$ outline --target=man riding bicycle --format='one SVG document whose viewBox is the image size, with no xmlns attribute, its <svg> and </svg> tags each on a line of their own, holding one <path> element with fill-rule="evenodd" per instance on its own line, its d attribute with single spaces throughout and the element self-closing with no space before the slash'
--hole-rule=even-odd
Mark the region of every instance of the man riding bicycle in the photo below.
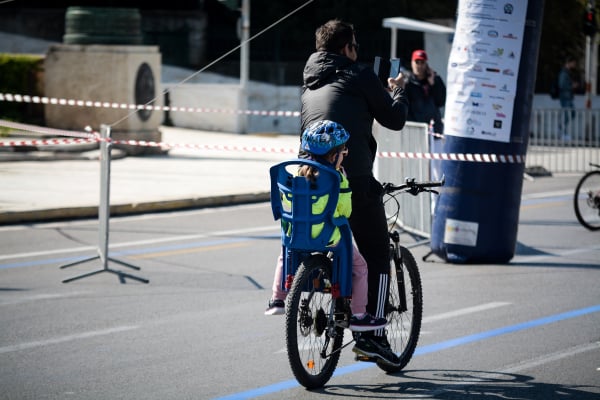
<svg viewBox="0 0 600 400">
<path fill-rule="evenodd" d="M 353 25 L 339 20 L 330 20 L 315 31 L 316 50 L 307 60 L 303 74 L 304 81 L 301 99 L 302 103 L 301 117 L 302 131 L 317 120 L 331 120 L 341 124 L 350 134 L 347 144 L 349 152 L 342 164 L 347 174 L 352 192 L 352 214 L 349 221 L 358 249 L 366 260 L 368 267 L 368 297 L 367 312 L 378 318 L 384 318 L 389 286 L 389 239 L 386 215 L 382 199 L 382 185 L 373 177 L 373 165 L 377 148 L 377 143 L 372 133 L 373 120 L 392 130 L 401 130 L 406 122 L 408 103 L 404 93 L 404 78 L 401 73 L 395 78 L 388 79 L 388 89 L 384 87 L 370 66 L 357 64 L 358 46 Z M 356 350 L 367 356 L 380 358 L 393 365 L 399 364 L 399 359 L 392 351 L 382 328 L 372 334 L 363 334 L 358 338 Z"/>
</svg>

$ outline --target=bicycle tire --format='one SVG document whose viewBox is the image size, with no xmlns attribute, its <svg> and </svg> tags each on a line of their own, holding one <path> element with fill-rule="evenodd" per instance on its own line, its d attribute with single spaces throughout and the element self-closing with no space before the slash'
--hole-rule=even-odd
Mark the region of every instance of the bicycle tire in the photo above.
<svg viewBox="0 0 600 400">
<path fill-rule="evenodd" d="M 286 314 L 286 343 L 289 363 L 293 373 L 299 383 L 308 389 L 323 387 L 329 380 L 335 371 L 340 357 L 343 340 L 344 329 L 339 326 L 332 326 L 334 319 L 330 317 L 330 313 L 335 312 L 336 302 L 327 286 L 330 288 L 331 266 L 329 259 L 322 255 L 312 256 L 301 264 L 297 271 L 287 297 Z M 322 351 L 326 351 L 326 357 L 322 356 Z"/>
<path fill-rule="evenodd" d="M 581 178 L 576 187 L 574 195 L 574 208 L 576 217 L 580 224 L 589 230 L 594 231 L 600 229 L 600 202 L 595 196 L 600 190 L 600 171 L 590 171 Z"/>
<path fill-rule="evenodd" d="M 400 360 L 400 365 L 391 365 L 381 360 L 377 360 L 378 367 L 386 372 L 393 373 L 402 370 L 411 359 L 416 348 L 420 333 L 423 308 L 423 304 L 421 278 L 415 258 L 407 248 L 400 246 L 400 256 L 391 250 L 390 288 L 386 310 L 386 317 L 389 323 L 387 329 L 387 337 L 392 349 L 398 356 Z M 403 289 L 406 294 L 406 310 L 401 311 L 400 294 Z"/>
</svg>

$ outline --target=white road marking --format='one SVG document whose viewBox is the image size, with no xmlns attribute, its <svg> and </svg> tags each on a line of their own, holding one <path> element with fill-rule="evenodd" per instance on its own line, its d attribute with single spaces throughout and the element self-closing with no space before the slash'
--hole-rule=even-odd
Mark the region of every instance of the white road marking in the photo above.
<svg viewBox="0 0 600 400">
<path fill-rule="evenodd" d="M 465 308 L 444 313 L 423 318 L 421 323 L 427 323 L 440 320 L 453 318 L 455 317 L 487 310 L 504 306 L 512 304 L 508 302 L 493 302 Z"/>
<path fill-rule="evenodd" d="M 488 310 L 512 304 L 508 302 L 492 302 L 479 305 L 456 310 L 423 318 L 421 323 L 427 323 L 440 320 L 453 318 L 459 316 L 464 316 L 464 315 Z M 285 353 L 287 352 L 286 348 L 276 350 L 275 354 Z M 430 333 L 428 332 L 422 331 L 421 334 Z"/>
<path fill-rule="evenodd" d="M 242 235 L 255 232 L 268 231 L 279 232 L 279 226 L 274 224 L 267 226 L 223 231 L 199 234 L 183 235 L 145 240 L 118 243 L 114 244 L 110 244 L 110 249 L 145 245 L 163 243 L 206 238 L 212 238 L 220 236 L 237 235 Z M 0 255 L 0 260 L 12 259 L 25 257 L 48 256 L 46 255 L 80 252 L 94 250 L 98 247 L 92 246 L 80 246 L 80 247 L 41 251 Z"/>
<path fill-rule="evenodd" d="M 548 363 L 589 351 L 600 349 L 600 342 L 595 342 L 576 346 L 566 349 L 538 357 L 522 362 L 507 366 L 502 369 L 501 373 L 513 373 L 538 367 Z"/>
<path fill-rule="evenodd" d="M 119 327 L 111 328 L 103 330 L 99 330 L 70 335 L 44 340 L 22 343 L 9 346 L 0 347 L 0 354 L 29 349 L 48 345 L 57 344 L 99 336 L 137 329 L 139 326 L 123 326 Z"/>
<path fill-rule="evenodd" d="M 72 292 L 60 294 L 42 294 L 30 296 L 26 296 L 13 299 L 6 300 L 4 301 L 0 301 L 0 306 L 12 305 L 24 303 L 32 301 L 45 300 L 65 298 L 77 296 L 84 294 L 89 292 L 80 291 Z"/>
<path fill-rule="evenodd" d="M 573 190 L 562 190 L 558 191 L 553 191 L 537 193 L 526 194 L 521 197 L 521 200 L 537 199 L 544 198 L 558 197 L 569 196 L 573 196 Z"/>
<path fill-rule="evenodd" d="M 514 257 L 511 261 L 516 263 L 517 262 L 523 263 L 532 262 L 536 262 L 544 260 L 550 258 L 559 257 L 563 257 L 578 254 L 582 254 L 590 252 L 595 252 L 600 250 L 600 245 L 594 245 L 592 246 L 565 250 L 561 251 L 551 254 L 546 254 L 530 256 L 518 256 Z"/>
<path fill-rule="evenodd" d="M 595 342 L 576 346 L 563 350 L 531 359 L 526 361 L 509 365 L 497 372 L 482 372 L 469 377 L 469 382 L 465 383 L 464 380 L 453 382 L 445 381 L 445 383 L 436 390 L 427 394 L 433 399 L 437 394 L 446 393 L 449 388 L 456 390 L 461 387 L 466 387 L 472 385 L 475 381 L 484 384 L 491 380 L 495 380 L 502 381 L 506 380 L 506 374 L 512 374 L 533 368 L 568 357 L 574 356 L 581 353 L 589 351 L 600 349 L 600 342 Z"/>
</svg>

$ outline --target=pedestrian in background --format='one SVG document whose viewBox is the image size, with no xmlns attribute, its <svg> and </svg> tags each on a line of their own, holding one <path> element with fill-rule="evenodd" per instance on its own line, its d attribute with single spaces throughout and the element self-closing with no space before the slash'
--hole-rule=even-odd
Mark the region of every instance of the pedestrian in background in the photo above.
<svg viewBox="0 0 600 400">
<path fill-rule="evenodd" d="M 433 121 L 433 127 L 434 133 L 444 134 L 444 127 L 440 108 L 444 107 L 446 99 L 446 87 L 443 81 L 429 65 L 427 53 L 423 50 L 413 50 L 411 61 L 411 68 L 412 72 L 409 76 L 405 88 L 406 95 L 409 103 L 408 118 L 409 121 L 421 122 L 429 124 Z"/>
<path fill-rule="evenodd" d="M 576 70 L 577 65 L 574 57 L 568 56 L 566 59 L 564 64 L 559 73 L 558 79 L 559 99 L 560 105 L 563 112 L 562 125 L 560 128 L 563 140 L 571 140 L 572 136 L 572 124 L 569 123 L 575 117 L 574 102 L 574 96 L 575 90 L 579 88 L 579 84 L 577 80 L 575 80 L 573 75 Z"/>
</svg>

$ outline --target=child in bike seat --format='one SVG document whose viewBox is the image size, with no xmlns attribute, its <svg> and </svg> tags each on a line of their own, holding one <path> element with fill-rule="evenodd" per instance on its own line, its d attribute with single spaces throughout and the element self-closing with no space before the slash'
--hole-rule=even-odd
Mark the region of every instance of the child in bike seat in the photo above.
<svg viewBox="0 0 600 400">
<path fill-rule="evenodd" d="M 338 123 L 327 120 L 321 120 L 312 124 L 303 132 L 301 140 L 301 149 L 307 153 L 311 159 L 328 166 L 335 168 L 340 174 L 340 191 L 334 217 L 349 217 L 352 211 L 351 198 L 351 190 L 341 164 L 348 151 L 345 145 L 349 138 L 348 132 Z M 351 310 L 353 314 L 348 328 L 354 331 L 369 331 L 383 328 L 388 321 L 384 318 L 376 318 L 366 312 L 367 296 L 367 263 L 353 243 L 352 276 L 352 291 Z M 273 293 L 264 315 L 279 315 L 284 313 L 286 293 L 281 287 L 283 271 L 283 255 L 279 254 L 273 285 Z M 318 179 L 318 170 L 310 165 L 302 165 L 297 173 L 312 181 Z M 322 213 L 328 201 L 328 195 L 324 195 L 313 203 L 312 212 L 315 215 Z M 336 246 L 341 238 L 339 229 L 335 228 L 330 239 L 329 246 Z M 323 230 L 323 224 L 316 224 L 311 227 L 311 234 L 314 239 Z"/>
</svg>

